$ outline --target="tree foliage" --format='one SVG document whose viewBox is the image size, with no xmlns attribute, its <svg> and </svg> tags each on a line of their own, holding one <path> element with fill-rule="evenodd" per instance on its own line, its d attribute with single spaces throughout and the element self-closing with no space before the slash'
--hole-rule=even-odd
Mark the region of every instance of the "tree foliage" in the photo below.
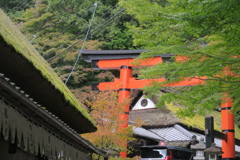
<svg viewBox="0 0 240 160">
<path fill-rule="evenodd" d="M 1 0 L 0 3 L 0 8 L 4 10 L 5 13 L 8 13 L 8 16 L 12 18 L 16 18 L 15 19 L 21 16 L 21 15 L 25 10 L 26 9 L 33 6 L 34 5 L 34 1 L 32 0 Z"/>
<path fill-rule="evenodd" d="M 95 0 L 14 0 L 6 1 L 4 0 L 0 2 L 0 8 L 4 7 L 8 14 L 38 51 L 51 65 L 59 75 L 62 80 L 65 81 L 72 69 L 80 48 L 81 48 L 94 10 L 96 7 Z M 111 149 L 117 153 L 124 148 L 118 143 L 124 140 L 133 140 L 130 137 L 132 131 L 130 127 L 120 131 L 119 129 L 123 122 L 119 121 L 118 117 L 119 113 L 123 113 L 123 109 L 122 105 L 126 104 L 129 100 L 119 105 L 117 101 L 116 92 L 104 93 L 95 96 L 96 99 L 90 99 L 90 86 L 92 82 L 111 81 L 119 73 L 107 71 L 94 71 L 89 64 L 80 59 L 72 75 L 67 84 L 70 89 L 80 101 L 84 103 L 87 98 L 89 100 L 87 104 L 91 109 L 91 114 L 96 121 L 98 126 L 98 132 L 87 135 L 85 135 L 90 141 L 104 149 Z M 131 33 L 127 27 L 126 22 L 134 22 L 132 16 L 126 15 L 125 10 L 117 5 L 118 0 L 103 0 L 97 2 L 97 10 L 91 27 L 90 34 L 86 43 L 84 49 L 126 49 L 137 48 L 132 46 L 132 38 Z M 49 60 L 54 57 L 50 62 Z M 21 8 L 16 7 L 21 6 Z"/>
<path fill-rule="evenodd" d="M 65 82 L 72 69 L 81 48 L 89 26 L 89 23 L 93 14 L 94 8 L 97 8 L 95 14 L 89 35 L 83 49 L 97 50 L 100 49 L 128 49 L 132 48 L 132 39 L 131 34 L 126 26 L 126 21 L 133 21 L 131 16 L 127 15 L 123 8 L 117 5 L 118 0 L 106 0 L 102 1 L 86 0 L 36 0 L 32 1 L 28 0 L 17 1 L 11 0 L 13 1 L 1 1 L 0 6 L 5 9 L 14 21 L 38 51 L 51 65 L 63 80 Z M 68 87 L 83 101 L 89 93 L 86 88 L 90 89 L 91 82 L 111 81 L 118 73 L 114 71 L 113 72 L 105 71 L 98 71 L 92 70 L 90 64 L 83 61 L 80 57 L 75 69 L 74 69 L 70 78 L 67 83 Z M 23 5 L 17 14 L 14 9 L 19 5 Z"/>
<path fill-rule="evenodd" d="M 198 0 L 167 0 L 120 0 L 121 5 L 126 8 L 127 12 L 138 20 L 140 26 L 131 26 L 131 31 L 135 33 L 133 36 L 135 45 L 142 45 L 146 49 L 151 50 L 151 52 L 143 53 L 140 58 L 150 57 L 156 55 L 169 53 L 176 55 L 171 59 L 175 62 L 169 63 L 163 63 L 156 66 L 146 68 L 141 71 L 141 78 L 148 79 L 158 78 L 159 76 L 163 76 L 167 77 L 168 81 L 159 84 L 155 84 L 151 87 L 147 87 L 145 91 L 150 91 L 150 93 L 155 94 L 160 90 L 167 90 L 162 84 L 181 81 L 185 77 L 206 76 L 205 84 L 188 88 L 190 87 L 174 88 L 168 87 L 172 92 L 167 93 L 159 100 L 159 106 L 161 106 L 166 102 L 177 102 L 183 106 L 180 112 L 180 115 L 192 116 L 196 113 L 205 114 L 214 109 L 219 109 L 223 94 L 226 93 L 233 99 L 233 109 L 234 113 L 240 110 L 240 79 L 239 75 L 240 63 L 239 56 L 240 30 L 238 26 L 240 21 L 239 16 L 240 2 L 237 0 L 221 1 L 223 0 L 208 0 L 204 1 Z M 175 61 L 176 56 L 184 56 L 187 60 L 181 63 Z"/>
<path fill-rule="evenodd" d="M 93 133 L 91 133 L 83 134 L 82 136 L 87 139 L 94 144 L 103 149 L 107 151 L 110 155 L 114 154 L 118 154 L 120 151 L 124 151 L 125 149 L 123 145 L 125 142 L 125 144 L 129 141 L 131 141 L 135 139 L 132 137 L 133 131 L 132 129 L 133 125 L 131 125 L 126 128 L 121 128 L 126 122 L 123 120 L 119 119 L 119 116 L 124 113 L 124 106 L 130 103 L 130 99 L 125 99 L 123 102 L 119 103 L 118 100 L 118 93 L 115 91 L 103 91 L 105 92 L 97 93 L 93 93 L 92 95 L 92 99 L 87 100 L 86 103 L 89 108 L 93 111 L 91 111 L 91 115 L 95 121 L 97 125 L 97 131 Z M 135 125 L 136 126 L 140 125 L 140 120 L 138 123 L 136 120 Z"/>
</svg>

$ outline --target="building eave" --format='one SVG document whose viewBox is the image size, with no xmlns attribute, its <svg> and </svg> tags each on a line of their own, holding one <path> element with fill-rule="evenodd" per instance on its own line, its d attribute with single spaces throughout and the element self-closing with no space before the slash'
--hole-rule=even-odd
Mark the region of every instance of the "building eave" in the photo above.
<svg viewBox="0 0 240 160">
<path fill-rule="evenodd" d="M 0 16 L 1 20 L 0 27 L 0 72 L 10 79 L 19 86 L 36 101 L 40 104 L 48 109 L 52 113 L 58 117 L 75 130 L 79 133 L 84 133 L 93 132 L 97 130 L 96 126 L 93 120 L 86 109 L 76 98 L 66 86 L 59 77 L 53 70 L 50 66 L 41 56 L 36 50 L 12 23 L 6 15 L 0 9 Z"/>
<path fill-rule="evenodd" d="M 4 99 L 6 102 L 10 104 L 10 103 L 17 102 L 18 105 L 16 106 L 19 111 L 29 120 L 36 124 L 43 126 L 52 133 L 75 148 L 83 151 L 87 153 L 95 153 L 101 156 L 106 157 L 107 157 L 106 152 L 93 145 L 93 144 L 88 141 L 80 136 L 76 131 L 63 121 L 55 115 L 44 108 L 39 104 L 35 101 L 19 87 L 14 84 L 16 83 L 13 82 L 8 78 L 3 75 L 5 74 L 0 74 L 0 86 L 1 92 L 4 92 L 8 94 L 6 95 L 11 95 L 10 99 L 0 95 L 0 98 Z"/>
</svg>

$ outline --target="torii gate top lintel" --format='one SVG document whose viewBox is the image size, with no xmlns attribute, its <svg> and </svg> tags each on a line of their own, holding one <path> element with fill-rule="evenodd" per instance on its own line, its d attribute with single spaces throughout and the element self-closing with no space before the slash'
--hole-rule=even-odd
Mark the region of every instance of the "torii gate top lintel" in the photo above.
<svg viewBox="0 0 240 160">
<path fill-rule="evenodd" d="M 101 70 L 108 69 L 118 69 L 123 65 L 131 66 L 131 67 L 135 68 L 141 66 L 147 66 L 154 65 L 161 62 L 166 61 L 173 56 L 175 55 L 171 54 L 163 54 L 154 56 L 154 58 L 152 58 L 140 64 L 136 65 L 133 64 L 134 60 L 134 58 L 138 58 L 141 53 L 143 52 L 147 52 L 149 50 L 84 50 L 81 52 L 83 60 L 89 63 L 91 63 L 93 69 L 99 70 L 100 68 Z"/>
<path fill-rule="evenodd" d="M 141 53 L 148 50 L 117 50 L 119 51 L 113 50 L 99 50 L 95 51 L 91 50 L 83 50 L 81 53 L 84 61 L 92 64 L 92 69 L 120 69 L 120 79 L 114 79 L 114 82 L 102 82 L 94 86 L 98 90 L 106 90 L 113 89 L 119 91 L 119 102 L 126 98 L 130 97 L 130 89 L 137 88 L 141 88 L 144 86 L 148 85 L 151 80 L 137 80 L 131 77 L 132 72 L 132 68 L 137 67 L 132 63 L 134 58 L 137 58 Z M 228 102 L 222 103 L 221 107 L 222 121 L 222 131 L 226 137 L 222 141 L 222 149 L 223 153 L 222 155 L 222 159 L 227 160 L 235 160 L 235 149 L 234 126 L 234 115 L 228 111 L 232 108 L 231 100 L 226 101 Z M 200 78 L 202 79 L 197 78 L 193 78 L 189 79 L 187 78 L 183 81 L 176 83 L 171 84 L 167 84 L 167 86 L 179 86 L 200 85 L 204 84 L 204 77 Z M 166 59 L 175 55 L 170 54 L 166 54 L 164 55 L 160 55 L 156 56 L 148 61 L 140 64 L 140 66 L 146 66 L 153 65 L 164 62 L 164 56 Z M 126 129 L 128 122 L 129 104 L 124 107 L 124 113 L 119 115 L 119 119 L 124 121 L 126 124 L 121 127 Z M 120 153 L 120 157 L 127 157 L 127 152 L 125 151 Z M 158 81 L 167 81 L 163 78 L 158 79 Z M 127 148 L 127 142 L 123 145 Z"/>
</svg>

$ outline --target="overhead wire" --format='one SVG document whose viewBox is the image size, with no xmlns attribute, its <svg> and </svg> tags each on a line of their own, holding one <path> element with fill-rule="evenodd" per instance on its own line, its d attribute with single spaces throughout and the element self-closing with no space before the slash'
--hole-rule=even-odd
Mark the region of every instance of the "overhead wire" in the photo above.
<svg viewBox="0 0 240 160">
<path fill-rule="evenodd" d="M 65 82 L 66 85 L 73 72 L 74 71 L 77 64 L 80 58 L 82 50 L 84 47 L 84 45 L 88 37 L 88 35 L 90 31 L 92 24 L 93 18 L 94 18 L 97 7 L 97 3 L 93 4 L 95 5 L 94 11 L 93 12 L 92 17 L 90 21 L 90 23 L 88 29 L 88 30 L 84 39 L 84 41 L 80 51 L 78 54 L 77 58 L 71 71 Z"/>
<path fill-rule="evenodd" d="M 83 33 L 89 28 L 87 27 L 85 28 L 79 32 L 73 37 L 63 44 L 64 45 L 76 38 Z M 103 17 L 114 9 L 117 5 L 117 4 L 108 10 L 107 9 L 107 13 L 106 11 L 103 15 L 100 15 L 102 16 L 97 19 L 99 19 L 103 18 Z M 73 46 L 74 46 L 80 42 L 81 41 L 83 37 L 82 37 L 79 42 L 78 42 L 75 44 L 74 42 Z M 45 54 L 44 58 L 48 57 L 51 53 L 46 55 Z M 66 48 L 69 49 L 72 47 L 70 45 L 70 48 Z M 94 21 L 96 21 L 95 19 L 93 22 L 94 25 Z"/>
<path fill-rule="evenodd" d="M 37 34 L 38 34 L 44 31 L 49 28 L 51 28 L 55 26 L 60 23 L 61 23 L 70 17 L 65 17 L 64 19 L 59 21 L 59 22 L 56 23 L 41 30 L 32 35 L 32 36 L 29 41 L 30 41 L 34 38 L 37 38 Z M 89 8 L 93 7 L 95 5 L 93 4 L 91 6 L 90 4 L 87 8 L 89 12 Z M 82 16 L 79 18 L 82 18 L 83 14 Z M 85 12 L 84 15 L 86 14 Z"/>
<path fill-rule="evenodd" d="M 70 41 L 76 38 L 82 33 L 88 29 L 86 27 L 85 29 L 76 34 L 73 38 L 70 39 Z M 113 10 L 113 7 L 114 9 L 117 5 L 117 4 L 114 6 L 106 12 L 100 17 L 98 19 L 102 18 L 103 17 L 108 13 Z M 93 23 L 94 25 L 94 22 Z"/>
<path fill-rule="evenodd" d="M 77 23 L 76 22 L 75 20 L 73 23 L 72 23 L 66 28 L 58 34 L 55 36 L 45 44 L 44 45 L 43 47 L 47 45 L 53 41 L 54 39 L 58 37 L 64 33 L 70 28 Z"/>
<path fill-rule="evenodd" d="M 82 37 L 82 38 L 78 40 L 78 41 L 74 43 L 70 46 L 68 47 L 64 50 L 58 54 L 47 60 L 49 62 L 50 62 L 54 59 L 58 57 L 64 53 L 68 50 L 75 46 L 76 45 L 83 40 L 84 37 Z M 90 33 L 89 35 L 93 35 L 93 33 L 97 31 L 103 27 L 103 26 L 107 24 L 107 23 L 105 23 L 103 24 L 97 28 L 95 29 L 91 32 Z M 102 29 L 100 32 L 103 31 Z M 120 16 L 119 18 L 121 18 Z M 110 21 L 109 19 L 108 23 L 109 21 Z"/>
<path fill-rule="evenodd" d="M 13 1 L 11 1 L 7 2 L 3 7 L 0 8 L 4 8 L 11 2 Z"/>
<path fill-rule="evenodd" d="M 108 24 L 108 22 L 109 22 L 116 17 L 121 13 L 126 10 L 124 9 L 121 10 L 113 16 L 106 21 L 101 25 L 99 26 L 91 32 L 91 35 L 96 31 L 103 27 L 103 26 Z M 120 16 L 119 18 L 121 18 Z"/>
<path fill-rule="evenodd" d="M 76 21 L 71 24 L 66 28 L 59 34 L 55 36 L 52 40 L 48 41 L 45 45 L 44 43 L 43 49 L 44 47 L 45 46 L 53 41 L 55 37 L 56 38 L 60 36 L 60 35 L 64 33 L 72 26 L 76 24 Z M 92 5 L 89 5 L 91 6 L 87 8 L 89 8 L 88 11 L 83 14 L 80 18 L 83 18 L 90 10 L 94 4 Z M 72 40 L 77 37 L 75 36 L 69 40 L 65 43 L 63 45 Z M 86 28 L 82 31 L 80 32 L 82 33 L 88 29 L 88 27 Z M 48 57 L 49 55 L 50 54 L 46 55 L 45 54 L 44 58 Z"/>
<path fill-rule="evenodd" d="M 113 16 L 107 20 L 102 24 L 92 31 L 91 31 L 89 35 L 93 35 L 93 33 L 100 29 L 105 25 L 109 23 L 107 22 L 109 22 L 116 17 L 126 9 L 123 9 L 118 12 Z M 47 60 L 49 62 L 50 62 L 54 59 L 58 57 L 64 53 L 68 50 L 70 49 L 81 41 L 82 41 L 84 37 L 81 38 L 70 46 L 68 47 L 64 50 L 58 54 L 54 56 Z"/>
<path fill-rule="evenodd" d="M 82 38 L 78 40 L 78 41 L 74 43 L 70 46 L 68 47 L 64 50 L 58 54 L 51 58 L 46 61 L 50 62 L 54 59 L 58 57 L 65 52 L 73 47 L 81 41 L 82 41 L 84 37 L 82 37 Z M 105 25 L 108 23 L 106 22 L 108 22 L 114 18 L 119 14 L 123 12 L 124 10 L 119 11 L 121 12 L 117 12 L 119 13 L 115 15 L 106 21 L 105 22 L 105 23 L 99 26 L 91 32 L 90 33 L 89 35 L 93 35 L 94 32 L 100 29 Z"/>
<path fill-rule="evenodd" d="M 18 9 L 19 9 L 23 8 L 21 7 L 29 1 L 27 0 L 19 6 L 13 7 L 15 8 L 19 8 L 16 10 L 18 11 Z"/>
<path fill-rule="evenodd" d="M 45 44 L 43 45 L 45 46 L 54 40 L 54 38 L 56 38 L 60 36 L 60 35 L 64 33 L 70 28 L 77 23 L 76 22 L 75 20 L 73 23 L 72 23 L 66 28 L 62 31 L 61 30 L 60 34 L 57 35 Z M 88 13 L 91 8 L 93 5 L 92 5 L 89 7 L 88 8 L 90 8 L 90 9 L 88 9 L 88 11 L 84 13 L 84 14 L 79 17 L 82 18 Z"/>
<path fill-rule="evenodd" d="M 53 41 L 54 39 L 59 37 L 59 36 L 63 34 L 74 25 L 76 24 L 76 21 L 75 21 L 72 23 L 66 28 L 58 34 L 55 36 L 45 44 L 44 43 L 43 48 Z M 81 19 L 86 13 L 80 17 Z"/>
<path fill-rule="evenodd" d="M 19 6 L 20 5 L 22 4 L 20 3 L 18 4 L 11 9 L 12 10 L 14 8 Z M 5 7 L 11 2 L 13 1 L 10 1 L 6 4 L 4 4 L 6 5 L 2 7 Z"/>
<path fill-rule="evenodd" d="M 29 1 L 28 0 L 24 1 L 22 4 L 22 2 L 18 2 L 20 3 L 18 4 L 12 8 L 8 10 L 10 11 L 8 12 L 12 12 L 16 9 L 15 8 L 22 8 L 23 5 Z M 4 8 L 11 2 L 13 1 L 10 1 L 1 8 Z M 17 10 L 18 10 L 19 9 L 17 9 Z"/>
</svg>

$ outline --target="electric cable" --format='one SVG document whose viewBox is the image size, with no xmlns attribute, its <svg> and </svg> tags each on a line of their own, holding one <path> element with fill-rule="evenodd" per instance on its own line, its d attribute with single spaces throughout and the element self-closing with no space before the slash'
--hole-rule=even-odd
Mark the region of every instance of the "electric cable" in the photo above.
<svg viewBox="0 0 240 160">
<path fill-rule="evenodd" d="M 55 36 L 45 44 L 44 44 L 43 48 L 50 43 L 56 38 L 57 38 L 64 33 L 70 28 L 77 23 L 76 22 L 75 20 L 74 22 L 67 27 L 67 28 L 62 31 L 57 35 Z"/>
<path fill-rule="evenodd" d="M 48 60 L 46 61 L 50 62 L 57 57 L 58 57 L 65 52 L 70 49 L 81 41 L 83 41 L 81 40 L 85 37 L 83 37 L 76 42 L 70 46 L 68 47 L 64 50 L 58 54 L 54 56 Z M 91 32 L 90 33 L 89 35 L 93 35 L 94 32 L 99 30 L 100 29 L 105 25 L 107 25 L 110 20 L 116 17 L 116 14 L 115 16 L 110 18 L 111 19 L 106 20 L 108 21 L 106 22 L 105 20 L 105 23 L 100 26 L 99 26 Z M 121 10 L 123 11 L 120 11 L 121 14 L 124 10 Z M 120 16 L 119 18 L 121 18 Z M 103 31 L 102 29 L 101 31 Z"/>
<path fill-rule="evenodd" d="M 114 18 L 124 11 L 126 10 L 124 9 L 121 10 L 113 16 L 106 21 L 101 25 L 95 29 L 91 32 L 91 35 L 96 31 L 105 25 L 109 24 L 107 23 L 111 21 L 110 20 L 114 19 Z M 120 16 L 119 18 L 121 18 Z"/>
<path fill-rule="evenodd" d="M 106 12 L 100 17 L 98 19 L 102 18 L 103 17 L 108 13 L 113 10 L 113 7 L 114 9 L 117 5 L 117 4 L 114 6 Z M 76 38 L 82 33 L 86 30 L 88 29 L 86 28 L 82 31 L 81 31 L 74 36 L 74 37 L 70 39 L 70 41 Z M 94 20 L 93 23 L 94 25 Z"/>
<path fill-rule="evenodd" d="M 88 27 L 85 28 L 79 32 L 73 37 L 63 44 L 64 45 L 68 43 L 70 41 L 71 41 L 76 38 L 88 29 Z M 106 12 L 102 15 L 100 15 L 102 16 L 97 19 L 99 19 L 103 17 L 108 13 L 114 9 L 117 5 L 117 4 L 111 8 Z M 50 53 L 46 55 L 45 54 L 44 58 L 48 57 L 51 53 Z M 43 46 L 45 46 L 51 42 L 54 40 L 51 40 L 50 42 L 46 42 L 48 43 Z M 96 21 L 95 19 L 93 22 L 94 25 L 94 21 Z"/>
<path fill-rule="evenodd" d="M 21 9 L 23 5 L 28 2 L 28 0 L 24 1 L 26 2 L 20 3 L 12 8 L 11 10 L 10 8 L 8 12 L 12 12 L 15 11 L 15 8 L 18 8 L 17 11 L 20 7 Z M 4 7 L 6 6 L 11 2 L 13 1 L 9 1 Z"/>
<path fill-rule="evenodd" d="M 76 22 L 75 20 L 74 22 L 67 27 L 67 28 L 60 32 L 61 33 L 57 35 L 45 44 L 43 45 L 45 46 L 54 40 L 54 38 L 56 38 L 60 36 L 60 35 L 64 33 L 70 28 L 77 23 Z M 82 18 L 88 13 L 90 9 L 88 9 L 88 12 L 86 12 L 82 15 L 79 17 Z M 94 5 L 89 6 L 91 7 Z M 88 8 L 89 8 L 89 7 L 88 6 Z"/>
<path fill-rule="evenodd" d="M 71 24 L 57 35 L 55 36 L 45 44 L 44 44 L 42 48 L 41 46 L 41 50 L 43 50 L 45 46 L 46 46 L 53 41 L 54 41 L 55 38 L 57 38 L 64 33 L 70 28 L 72 28 L 70 27 L 76 24 L 76 21 L 75 21 Z M 80 18 L 83 18 L 88 12 L 85 12 Z M 44 59 L 50 55 L 51 53 L 48 54 L 43 56 L 44 58 Z M 74 38 L 71 38 L 71 40 L 69 40 L 65 43 L 63 45 L 72 40 Z M 89 11 L 91 9 L 87 10 Z M 91 6 L 93 6 L 92 4 Z"/>
<path fill-rule="evenodd" d="M 19 6 L 20 5 L 22 4 L 20 3 L 11 9 L 9 10 L 11 11 L 15 8 Z M 24 3 L 25 3 L 25 2 L 24 1 Z"/>
<path fill-rule="evenodd" d="M 10 1 L 6 3 L 2 8 L 4 8 L 11 2 L 13 1 Z"/>
<path fill-rule="evenodd" d="M 70 17 L 66 17 L 62 20 L 61 20 L 58 22 L 54 24 L 43 29 L 32 35 L 32 36 L 29 40 L 30 42 L 33 38 L 37 38 L 37 34 L 38 34 L 44 31 L 49 28 L 53 27 L 62 22 L 69 18 Z M 94 4 L 87 7 L 88 10 L 87 11 L 87 12 L 90 10 L 88 8 L 92 8 L 90 7 L 94 6 Z M 81 18 L 84 16 L 82 15 L 80 18 Z M 84 15 L 86 14 L 85 12 Z"/>
<path fill-rule="evenodd" d="M 20 7 L 17 6 L 12 9 L 17 8 L 19 8 L 15 11 L 19 11 L 17 10 L 23 8 L 22 6 L 28 2 L 27 0 L 26 1 L 19 6 Z"/>
<path fill-rule="evenodd" d="M 118 4 L 117 4 L 114 6 L 106 12 L 99 18 L 101 18 L 114 9 Z"/>
<path fill-rule="evenodd" d="M 124 11 L 126 10 L 124 9 L 121 10 L 112 17 L 107 20 L 101 25 L 99 26 L 91 32 L 90 33 L 89 35 L 91 35 L 96 31 L 100 29 L 105 25 L 111 20 L 117 16 Z M 65 52 L 70 49 L 81 41 L 82 41 L 83 37 L 82 38 L 78 40 L 78 41 L 74 43 L 70 46 L 68 47 L 64 50 L 58 54 L 47 60 L 49 62 L 50 62 L 54 59 L 58 57 Z"/>
<path fill-rule="evenodd" d="M 73 67 L 70 73 L 65 82 L 65 86 L 66 85 L 74 70 L 80 58 L 82 50 L 86 41 L 88 37 L 88 33 L 89 34 L 93 19 L 94 18 L 97 7 L 97 3 L 94 4 L 95 6 L 92 16 L 88 29 L 88 30 L 84 39 L 84 41 L 81 49 L 79 53 L 78 54 L 77 58 Z"/>
</svg>

